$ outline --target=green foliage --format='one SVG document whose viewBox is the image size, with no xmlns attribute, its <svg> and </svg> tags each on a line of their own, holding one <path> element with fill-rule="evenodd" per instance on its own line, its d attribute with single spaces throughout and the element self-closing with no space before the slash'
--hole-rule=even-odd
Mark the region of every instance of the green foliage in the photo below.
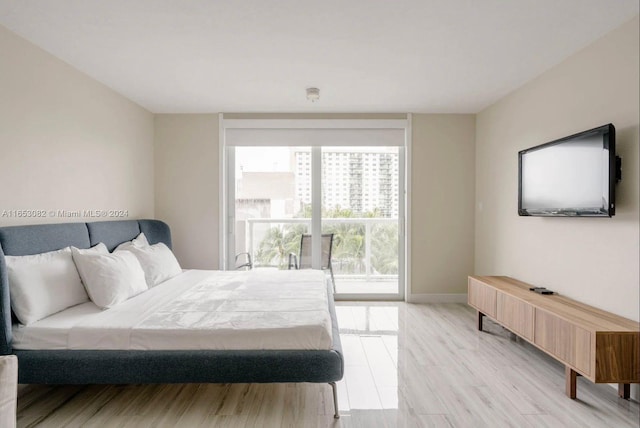
<svg viewBox="0 0 640 428">
<path fill-rule="evenodd" d="M 334 267 L 334 272 L 355 273 L 365 273 L 365 266 L 364 262 L 365 252 L 365 224 L 351 223 L 344 223 L 335 223 L 327 224 L 324 228 L 323 233 L 333 233 L 334 235 L 332 254 L 332 263 Z"/>
<path fill-rule="evenodd" d="M 398 274 L 398 226 L 396 222 L 395 224 L 377 224 L 372 227 L 371 260 L 371 264 L 375 271 L 381 274 Z"/>
<path fill-rule="evenodd" d="M 335 273 L 356 274 L 365 274 L 365 223 L 339 222 L 325 224 L 323 228 L 323 233 L 333 233 L 334 237 L 332 253 L 332 262 Z M 290 252 L 298 255 L 301 235 L 307 232 L 307 226 L 303 224 L 285 224 L 270 228 L 258 246 L 255 257 L 257 265 L 268 266 L 275 266 L 281 269 L 286 269 L 288 265 L 288 259 Z M 371 253 L 370 257 L 372 273 L 383 274 L 398 274 L 398 223 L 379 223 L 371 225 Z M 354 218 L 353 210 L 336 207 L 323 213 L 322 218 Z M 311 205 L 304 205 L 297 218 L 311 218 Z M 381 218 L 380 210 L 376 210 L 362 214 L 364 218 Z"/>
<path fill-rule="evenodd" d="M 255 258 L 257 265 L 266 266 L 275 266 L 282 270 L 288 268 L 288 257 L 290 253 L 298 254 L 302 234 L 306 232 L 306 225 L 302 224 L 287 224 L 280 227 L 273 227 L 268 230 L 263 240 L 259 243 Z"/>
</svg>

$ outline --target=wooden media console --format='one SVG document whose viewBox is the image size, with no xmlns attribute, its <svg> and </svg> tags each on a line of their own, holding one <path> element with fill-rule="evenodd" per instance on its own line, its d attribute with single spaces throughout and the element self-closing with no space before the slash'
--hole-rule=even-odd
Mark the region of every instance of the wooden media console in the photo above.
<svg viewBox="0 0 640 428">
<path fill-rule="evenodd" d="M 482 330 L 482 318 L 487 316 L 565 365 L 566 393 L 570 398 L 576 398 L 576 377 L 580 375 L 596 383 L 619 383 L 618 393 L 621 398 L 629 398 L 631 383 L 640 383 L 640 332 L 639 323 L 556 294 L 542 295 L 529 290 L 530 285 L 509 277 L 499 276 L 470 276 L 468 280 L 468 304 L 478 310 L 478 330 Z"/>
</svg>

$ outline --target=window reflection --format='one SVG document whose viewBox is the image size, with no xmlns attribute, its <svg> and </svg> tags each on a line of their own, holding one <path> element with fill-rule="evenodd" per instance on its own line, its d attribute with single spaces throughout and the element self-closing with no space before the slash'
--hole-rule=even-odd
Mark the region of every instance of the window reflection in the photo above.
<svg viewBox="0 0 640 428">
<path fill-rule="evenodd" d="M 399 311 L 397 306 L 386 304 L 338 304 L 336 309 L 345 362 L 345 377 L 339 384 L 339 402 L 341 409 L 352 410 L 365 409 L 369 410 L 398 409 L 398 351 Z"/>
</svg>

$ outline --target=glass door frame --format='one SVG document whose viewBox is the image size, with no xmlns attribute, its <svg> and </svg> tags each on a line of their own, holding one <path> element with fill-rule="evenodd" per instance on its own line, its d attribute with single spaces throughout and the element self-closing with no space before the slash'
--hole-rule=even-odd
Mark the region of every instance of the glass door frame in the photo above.
<svg viewBox="0 0 640 428">
<path fill-rule="evenodd" d="M 404 129 L 404 145 L 398 147 L 399 176 L 398 205 L 398 293 L 338 293 L 334 295 L 335 300 L 388 301 L 410 299 L 410 269 L 410 236 L 407 232 L 410 228 L 409 210 L 410 204 L 410 165 L 411 115 L 407 114 L 407 119 L 281 119 L 225 119 L 223 113 L 219 114 L 220 167 L 220 193 L 219 197 L 220 211 L 219 234 L 220 243 L 219 252 L 219 265 L 221 270 L 232 270 L 235 256 L 235 146 L 226 144 L 226 130 L 231 129 Z M 311 146 L 312 181 L 312 207 L 311 232 L 313 236 L 320 236 L 322 225 L 321 213 L 322 183 L 322 146 Z M 320 267 L 321 262 L 321 240 L 315 238 L 313 242 L 312 257 L 312 266 Z"/>
<path fill-rule="evenodd" d="M 338 286 L 337 291 L 334 295 L 335 300 L 352 301 L 393 301 L 405 299 L 406 277 L 405 250 L 406 245 L 405 226 L 405 175 L 405 147 L 397 145 L 398 149 L 398 224 L 398 278 L 397 293 L 341 293 Z M 318 191 L 318 197 L 312 201 L 320 206 L 322 196 L 320 191 Z M 318 156 L 320 164 L 321 161 L 321 152 Z M 319 222 L 321 227 L 322 218 Z M 323 148 L 318 147 L 319 151 Z"/>
</svg>

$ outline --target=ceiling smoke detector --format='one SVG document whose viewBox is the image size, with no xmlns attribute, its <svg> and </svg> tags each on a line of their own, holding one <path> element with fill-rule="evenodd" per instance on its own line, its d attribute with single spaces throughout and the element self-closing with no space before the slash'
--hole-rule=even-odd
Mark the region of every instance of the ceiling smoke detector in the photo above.
<svg viewBox="0 0 640 428">
<path fill-rule="evenodd" d="M 308 100 L 312 102 L 314 102 L 318 101 L 320 96 L 320 92 L 318 88 L 311 87 L 306 89 L 306 95 Z"/>
</svg>

